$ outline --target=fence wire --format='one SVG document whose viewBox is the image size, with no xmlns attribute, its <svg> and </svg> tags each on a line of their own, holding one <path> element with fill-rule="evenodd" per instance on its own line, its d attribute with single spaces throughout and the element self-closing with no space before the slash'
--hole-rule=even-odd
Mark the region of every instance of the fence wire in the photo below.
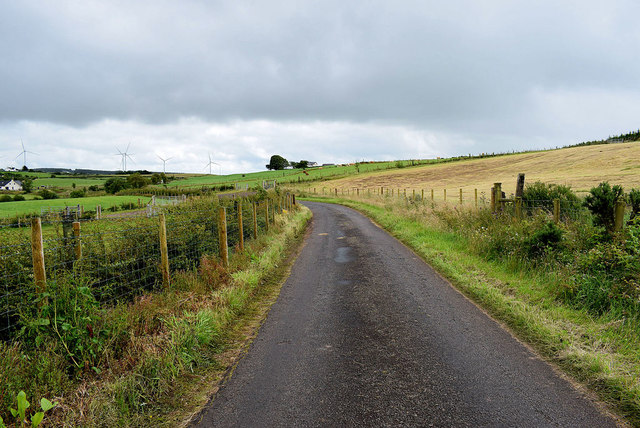
<svg viewBox="0 0 640 428">
<path fill-rule="evenodd" d="M 124 218 L 80 221 L 80 234 L 75 235 L 71 221 L 62 222 L 57 219 L 42 222 L 44 259 L 47 279 L 47 292 L 54 293 L 65 281 L 88 287 L 98 302 L 108 305 L 121 301 L 128 301 L 144 291 L 160 289 L 163 283 L 160 252 L 159 216 L 144 214 L 140 216 Z M 203 255 L 219 257 L 218 211 L 220 206 L 226 207 L 228 245 L 231 253 L 240 240 L 237 202 L 233 200 L 220 201 L 216 198 L 201 199 L 177 205 L 168 205 L 162 209 L 166 220 L 168 260 L 171 271 L 191 270 L 198 267 Z M 31 239 L 31 229 L 27 227 L 8 227 L 0 229 L 0 339 L 9 339 L 20 326 L 20 314 L 34 307 L 36 298 Z M 243 201 L 242 206 L 244 240 L 250 240 L 254 235 L 253 208 L 251 201 Z M 265 203 L 257 204 L 257 220 L 258 234 L 266 229 Z M 275 201 L 270 199 L 270 211 L 274 211 Z"/>
</svg>

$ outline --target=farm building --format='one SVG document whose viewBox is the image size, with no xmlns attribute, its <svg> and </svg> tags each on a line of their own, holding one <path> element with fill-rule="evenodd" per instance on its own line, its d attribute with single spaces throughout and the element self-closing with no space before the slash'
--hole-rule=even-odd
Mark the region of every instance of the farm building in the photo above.
<svg viewBox="0 0 640 428">
<path fill-rule="evenodd" d="M 17 191 L 22 191 L 23 189 L 22 182 L 18 180 L 12 180 L 14 179 L 10 180 L 0 180 L 0 190 Z"/>
</svg>

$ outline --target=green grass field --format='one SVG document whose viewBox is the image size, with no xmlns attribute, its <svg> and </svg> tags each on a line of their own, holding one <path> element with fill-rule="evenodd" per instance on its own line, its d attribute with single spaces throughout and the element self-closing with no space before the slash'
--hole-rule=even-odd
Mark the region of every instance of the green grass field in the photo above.
<svg viewBox="0 0 640 428">
<path fill-rule="evenodd" d="M 177 179 L 167 184 L 168 187 L 189 189 L 207 186 L 231 185 L 237 183 L 251 187 L 261 184 L 263 180 L 276 180 L 279 184 L 296 182 L 322 180 L 338 178 L 360 173 L 399 168 L 428 163 L 439 163 L 443 160 L 410 160 L 406 161 L 401 161 L 349 164 L 342 166 L 329 166 L 304 169 L 291 169 L 276 171 L 264 171 L 244 174 L 218 175 L 175 175 Z"/>
<path fill-rule="evenodd" d="M 40 186 L 65 188 L 72 189 L 74 183 L 77 189 L 80 189 L 94 185 L 103 186 L 105 181 L 110 177 L 106 176 L 103 178 L 90 178 L 72 177 L 56 178 L 44 177 L 35 179 L 33 182 L 34 189 Z"/>
<path fill-rule="evenodd" d="M 124 203 L 133 203 L 137 204 L 139 198 L 144 206 L 149 202 L 150 198 L 146 197 L 130 196 L 102 196 L 98 197 L 76 198 L 41 200 L 31 200 L 16 202 L 6 202 L 0 203 L 0 218 L 9 217 L 33 213 L 40 214 L 42 209 L 46 209 L 49 207 L 55 207 L 76 206 L 79 204 L 83 206 L 85 210 L 95 210 L 97 205 L 101 205 L 105 210 L 115 205 L 120 205 Z"/>
</svg>

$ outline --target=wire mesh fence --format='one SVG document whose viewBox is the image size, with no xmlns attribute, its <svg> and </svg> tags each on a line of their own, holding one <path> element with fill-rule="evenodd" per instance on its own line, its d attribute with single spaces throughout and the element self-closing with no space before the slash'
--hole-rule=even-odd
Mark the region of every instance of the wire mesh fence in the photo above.
<svg viewBox="0 0 640 428">
<path fill-rule="evenodd" d="M 35 285 L 38 279 L 34 273 L 34 240 L 41 239 L 46 278 L 46 291 L 51 294 L 64 283 L 70 282 L 88 287 L 96 300 L 102 304 L 112 304 L 118 301 L 126 301 L 146 290 L 156 290 L 164 287 L 161 266 L 161 249 L 160 220 L 165 222 L 167 256 L 171 272 L 198 268 L 203 255 L 219 257 L 220 253 L 218 209 L 223 205 L 226 209 L 227 240 L 232 252 L 239 242 L 241 232 L 245 241 L 267 229 L 266 208 L 268 204 L 272 213 L 283 209 L 280 197 L 275 195 L 257 203 L 211 198 L 199 198 L 177 205 L 169 205 L 149 216 L 146 212 L 136 217 L 75 221 L 43 221 L 41 237 L 34 238 L 31 228 L 9 227 L 0 231 L 0 339 L 9 339 L 20 326 L 20 313 L 33 308 L 39 298 Z M 239 211 L 244 221 L 241 231 L 239 225 Z M 254 209 L 256 219 L 254 231 Z"/>
</svg>

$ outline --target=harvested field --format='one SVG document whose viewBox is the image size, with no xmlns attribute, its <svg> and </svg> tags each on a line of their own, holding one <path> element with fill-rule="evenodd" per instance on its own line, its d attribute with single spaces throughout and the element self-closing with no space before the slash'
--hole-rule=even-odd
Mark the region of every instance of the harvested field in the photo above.
<svg viewBox="0 0 640 428">
<path fill-rule="evenodd" d="M 579 193 L 585 193 L 592 187 L 603 181 L 621 185 L 627 190 L 631 188 L 640 188 L 640 143 L 628 143 L 577 147 L 540 152 L 509 155 L 482 159 L 463 160 L 463 161 L 361 174 L 327 182 L 325 187 L 373 189 L 381 187 L 403 189 L 445 189 L 457 190 L 462 188 L 465 193 L 470 192 L 475 188 L 488 194 L 494 182 L 502 182 L 506 193 L 514 191 L 518 172 L 525 172 L 527 182 L 539 181 L 569 185 Z M 310 186 L 321 188 L 321 184 L 316 183 Z"/>
</svg>

